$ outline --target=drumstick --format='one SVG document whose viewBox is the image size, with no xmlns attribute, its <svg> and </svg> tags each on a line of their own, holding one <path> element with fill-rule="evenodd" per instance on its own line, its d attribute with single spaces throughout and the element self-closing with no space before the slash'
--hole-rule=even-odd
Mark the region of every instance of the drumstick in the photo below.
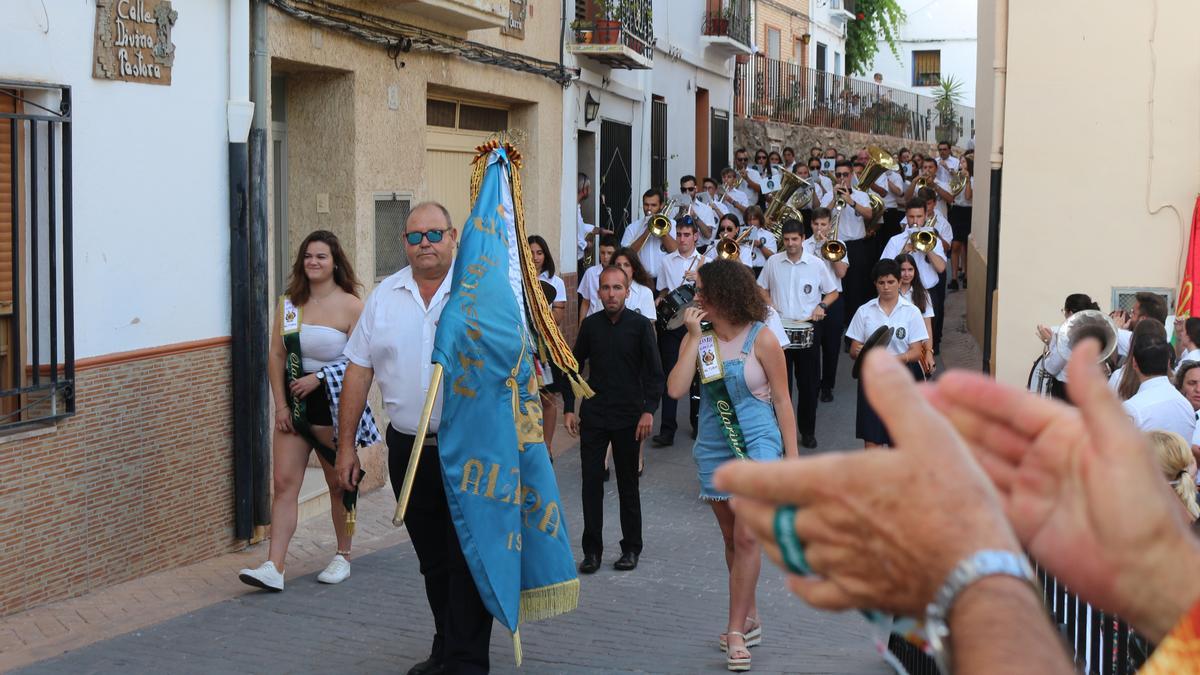
<svg viewBox="0 0 1200 675">
<path fill-rule="evenodd" d="M 685 271 L 685 275 L 690 272 L 691 272 L 696 263 L 699 259 L 699 256 L 695 256 L 692 260 L 688 267 Z"/>
</svg>

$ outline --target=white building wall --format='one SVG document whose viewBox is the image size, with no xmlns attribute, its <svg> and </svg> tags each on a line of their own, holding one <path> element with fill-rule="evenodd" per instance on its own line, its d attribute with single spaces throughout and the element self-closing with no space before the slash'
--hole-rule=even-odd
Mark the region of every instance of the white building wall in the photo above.
<svg viewBox="0 0 1200 675">
<path fill-rule="evenodd" d="M 899 0 L 909 17 L 899 33 L 897 44 L 899 55 L 893 55 L 887 43 L 881 40 L 874 61 L 866 77 L 875 72 L 882 73 L 886 86 L 926 95 L 931 95 L 931 87 L 913 87 L 913 51 L 940 50 L 942 77 L 952 76 L 963 83 L 964 105 L 975 106 L 977 47 L 977 0 Z"/>
<path fill-rule="evenodd" d="M 845 48 L 846 22 L 838 16 L 844 17 L 840 8 L 843 6 L 841 0 L 810 0 L 811 33 L 812 37 L 809 44 L 809 66 L 817 68 L 817 53 L 819 44 L 826 45 L 826 59 L 824 72 L 845 75 Z"/>
<path fill-rule="evenodd" d="M 170 87 L 92 79 L 93 37 L 97 8 L 91 3 L 63 3 L 34 0 L 9 0 L 0 29 L 0 80 L 19 80 L 70 85 L 72 99 L 75 310 L 76 357 L 81 358 L 229 334 L 228 143 L 225 107 L 228 89 L 228 11 L 224 2 L 173 3 L 180 16 L 171 34 L 177 50 Z"/>
</svg>

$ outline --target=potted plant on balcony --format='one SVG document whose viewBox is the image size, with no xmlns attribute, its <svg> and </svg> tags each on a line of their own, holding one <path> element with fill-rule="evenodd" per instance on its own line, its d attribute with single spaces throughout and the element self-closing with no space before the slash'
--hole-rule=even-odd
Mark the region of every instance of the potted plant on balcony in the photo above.
<svg viewBox="0 0 1200 675">
<path fill-rule="evenodd" d="M 963 100 L 963 82 L 950 75 L 941 79 L 935 94 L 935 106 L 938 116 L 938 121 L 935 131 L 935 138 L 939 141 L 946 141 L 953 145 L 957 142 L 961 130 L 957 120 L 956 107 Z"/>
<path fill-rule="evenodd" d="M 718 36 L 725 36 L 729 35 L 729 27 L 733 12 L 733 7 L 726 3 L 723 7 L 709 14 L 707 35 Z"/>
<path fill-rule="evenodd" d="M 621 35 L 622 23 L 620 19 L 622 7 L 626 0 L 595 0 L 595 6 L 597 10 L 595 20 L 595 42 L 601 44 L 617 44 Z"/>
<path fill-rule="evenodd" d="M 591 21 L 579 20 L 575 20 L 569 26 L 575 33 L 577 43 L 585 44 L 589 44 L 593 42 L 593 36 L 595 28 L 595 24 Z"/>
</svg>

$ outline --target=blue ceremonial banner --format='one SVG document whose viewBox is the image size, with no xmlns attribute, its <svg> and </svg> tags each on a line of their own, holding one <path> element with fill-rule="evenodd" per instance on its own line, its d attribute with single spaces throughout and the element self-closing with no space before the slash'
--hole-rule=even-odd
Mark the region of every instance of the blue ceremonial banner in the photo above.
<svg viewBox="0 0 1200 675">
<path fill-rule="evenodd" d="M 556 481 L 542 434 L 542 417 L 534 365 L 537 352 L 528 314 L 520 254 L 524 239 L 514 216 L 512 159 L 502 146 L 476 161 L 486 161 L 473 210 L 464 225 L 453 272 L 450 297 L 438 323 L 433 360 L 444 367 L 445 390 L 438 440 L 445 490 L 462 549 L 484 603 L 493 616 L 517 636 L 518 622 L 545 618 L 573 610 L 577 606 L 579 586 Z"/>
</svg>

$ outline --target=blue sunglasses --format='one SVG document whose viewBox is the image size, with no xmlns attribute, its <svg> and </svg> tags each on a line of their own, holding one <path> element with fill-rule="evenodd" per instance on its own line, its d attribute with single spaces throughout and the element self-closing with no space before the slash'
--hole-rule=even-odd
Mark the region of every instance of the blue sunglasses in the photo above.
<svg viewBox="0 0 1200 675">
<path fill-rule="evenodd" d="M 405 239 L 408 245 L 415 246 L 419 245 L 423 238 L 427 238 L 431 244 L 435 244 L 441 242 L 446 230 L 438 229 L 422 232 L 406 232 Z"/>
</svg>

